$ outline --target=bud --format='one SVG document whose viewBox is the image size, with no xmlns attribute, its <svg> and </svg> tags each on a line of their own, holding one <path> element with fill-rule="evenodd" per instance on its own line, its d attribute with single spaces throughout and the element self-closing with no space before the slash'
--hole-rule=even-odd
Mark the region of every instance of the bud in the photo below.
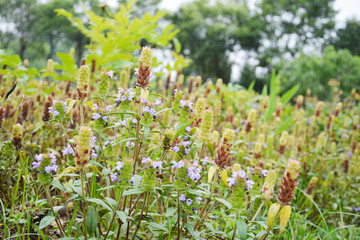
<svg viewBox="0 0 360 240">
<path fill-rule="evenodd" d="M 342 108 L 342 103 L 340 102 L 338 103 L 337 104 L 335 110 L 334 116 L 337 117 Z"/>
<path fill-rule="evenodd" d="M 346 116 L 344 122 L 343 127 L 344 129 L 348 129 L 350 124 L 350 117 Z"/>
<path fill-rule="evenodd" d="M 275 116 L 277 117 L 280 117 L 282 109 L 282 103 L 280 102 L 278 103 L 277 104 Z"/>
<path fill-rule="evenodd" d="M 45 170 L 45 168 L 51 165 L 51 160 L 49 156 L 49 154 L 44 154 L 42 157 L 43 160 L 41 161 L 40 165 L 38 178 L 40 183 L 44 185 L 49 185 L 51 182 L 51 173 L 47 173 Z"/>
<path fill-rule="evenodd" d="M 249 112 L 249 113 L 247 118 L 248 122 L 253 123 L 255 121 L 256 117 L 256 110 L 255 109 L 251 109 Z"/>
<path fill-rule="evenodd" d="M 178 77 L 177 81 L 178 81 L 179 88 L 182 89 L 183 88 L 184 80 L 184 75 L 182 74 L 181 73 Z"/>
<path fill-rule="evenodd" d="M 318 101 L 320 102 L 317 102 L 315 110 L 315 116 L 318 117 L 319 116 L 321 111 L 324 106 L 324 103 L 322 101 Z"/>
<path fill-rule="evenodd" d="M 254 156 L 255 158 L 259 158 L 261 157 L 262 149 L 262 144 L 260 142 L 256 142 L 254 148 Z"/>
<path fill-rule="evenodd" d="M 283 176 L 280 189 L 278 195 L 278 202 L 282 204 L 286 204 L 289 205 L 291 201 L 294 196 L 294 190 L 296 186 L 296 183 L 300 166 L 300 162 L 294 159 L 289 159 Z"/>
<path fill-rule="evenodd" d="M 119 188 L 128 188 L 130 185 L 132 176 L 133 168 L 133 160 L 128 158 L 126 158 L 125 160 L 124 158 L 123 166 L 120 174 L 118 178 L 120 182 L 119 186 L 121 187 Z"/>
<path fill-rule="evenodd" d="M 219 94 L 222 86 L 223 84 L 223 80 L 220 78 L 218 78 L 216 82 L 216 90 L 217 94 Z"/>
<path fill-rule="evenodd" d="M 310 181 L 306 190 L 306 192 L 308 195 L 312 195 L 311 194 L 318 180 L 318 178 L 314 176 L 313 176 Z"/>
<path fill-rule="evenodd" d="M 154 191 L 153 190 L 155 186 L 156 182 L 157 168 L 156 170 L 153 166 L 153 162 L 151 161 L 149 161 L 145 166 L 143 170 L 142 186 L 144 191 L 146 192 L 150 191 Z"/>
<path fill-rule="evenodd" d="M 77 81 L 77 89 L 78 97 L 81 101 L 82 100 L 88 97 L 89 89 L 89 76 L 90 70 L 88 66 L 86 65 L 82 65 L 84 66 L 81 66 L 78 72 Z"/>
<path fill-rule="evenodd" d="M 304 97 L 301 95 L 300 94 L 297 98 L 297 102 L 296 105 L 298 109 L 300 109 L 303 103 Z"/>
<path fill-rule="evenodd" d="M 237 163 L 233 164 L 233 167 L 232 168 L 234 172 L 240 172 L 238 171 L 242 170 L 241 165 Z"/>
<path fill-rule="evenodd" d="M 274 191 L 275 184 L 276 178 L 276 170 L 269 170 L 266 177 L 262 190 L 262 193 L 265 198 L 265 199 L 269 200 L 272 199 Z"/>
<path fill-rule="evenodd" d="M 215 149 L 217 145 L 218 145 L 219 139 L 219 132 L 215 130 L 212 132 L 211 142 L 213 145 Z"/>
<path fill-rule="evenodd" d="M 5 113 L 5 109 L 4 108 L 0 106 L 0 130 L 2 127 L 2 125 Z"/>
<path fill-rule="evenodd" d="M 287 131 L 283 131 L 280 138 L 280 145 L 286 146 L 288 139 L 289 135 Z"/>
<path fill-rule="evenodd" d="M 142 50 L 140 58 L 140 65 L 137 74 L 137 85 L 143 88 L 144 88 L 148 87 L 149 83 L 151 70 L 152 60 L 152 51 L 150 47 L 143 47 Z"/>
<path fill-rule="evenodd" d="M 54 71 L 53 66 L 53 59 L 48 59 L 47 64 L 47 71 L 48 73 L 52 73 Z"/>
<path fill-rule="evenodd" d="M 173 112 L 176 114 L 178 114 L 180 111 L 181 110 L 180 105 L 180 101 L 183 100 L 184 93 L 182 91 L 178 90 L 176 90 L 173 97 L 172 108 Z"/>
<path fill-rule="evenodd" d="M 355 115 L 353 119 L 353 129 L 355 132 L 358 128 L 359 122 L 359 116 L 357 115 Z"/>
<path fill-rule="evenodd" d="M 18 149 L 21 149 L 22 145 L 22 138 L 24 133 L 24 129 L 22 125 L 18 123 L 19 124 L 14 125 L 13 128 L 13 142 L 14 146 Z"/>
<path fill-rule="evenodd" d="M 201 123 L 200 130 L 200 141 L 203 143 L 207 143 L 210 141 L 211 137 L 211 133 L 213 125 L 213 112 L 209 109 L 204 112 L 204 116 Z"/>
<path fill-rule="evenodd" d="M 81 168 L 86 166 L 88 164 L 90 156 L 91 150 L 91 140 L 92 132 L 90 127 L 88 126 L 81 126 L 80 131 L 78 136 L 77 147 L 77 152 L 78 154 L 76 162 L 77 167 Z"/>
<path fill-rule="evenodd" d="M 195 114 L 198 115 L 198 118 L 202 118 L 202 116 L 205 110 L 206 100 L 204 98 L 200 98 L 196 101 L 195 110 Z"/>
<path fill-rule="evenodd" d="M 196 76 L 195 80 L 196 84 L 196 88 L 200 87 L 202 83 L 202 77 L 200 76 Z"/>
<path fill-rule="evenodd" d="M 26 68 L 30 67 L 29 66 L 29 60 L 28 59 L 24 59 L 23 64 L 25 67 Z"/>
<path fill-rule="evenodd" d="M 165 132 L 163 141 L 163 145 L 162 147 L 164 151 L 165 149 L 165 151 L 169 149 L 170 149 L 171 146 L 175 137 L 176 132 L 175 131 L 173 128 L 168 128 Z"/>
<path fill-rule="evenodd" d="M 109 89 L 109 77 L 107 72 L 101 72 L 100 75 L 100 79 L 98 85 L 98 95 L 101 97 L 105 97 Z"/>
<path fill-rule="evenodd" d="M 230 129 L 225 129 L 224 133 L 223 134 L 221 144 L 217 151 L 216 157 L 215 158 L 215 164 L 221 168 L 231 167 L 231 160 L 232 160 L 230 152 L 231 152 L 231 149 L 235 135 L 235 134 L 234 130 Z"/>
</svg>

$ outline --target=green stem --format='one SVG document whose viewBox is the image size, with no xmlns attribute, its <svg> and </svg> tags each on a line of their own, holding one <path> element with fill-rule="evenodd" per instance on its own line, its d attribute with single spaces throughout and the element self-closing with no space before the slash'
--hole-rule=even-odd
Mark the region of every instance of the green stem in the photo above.
<svg viewBox="0 0 360 240">
<path fill-rule="evenodd" d="M 81 100 L 80 103 L 80 121 L 82 127 L 84 123 L 83 108 L 83 100 Z"/>
<path fill-rule="evenodd" d="M 85 198 L 84 183 L 84 170 L 83 168 L 81 169 L 80 170 L 81 186 L 83 198 L 84 199 L 83 208 L 83 222 L 84 234 L 85 240 L 89 239 L 87 237 L 87 232 L 86 215 L 86 202 Z"/>
<path fill-rule="evenodd" d="M 256 218 L 260 212 L 262 208 L 266 201 L 265 199 L 264 199 L 261 204 L 257 210 L 257 211 L 253 217 L 250 224 L 249 223 L 248 228 L 253 225 L 253 222 Z"/>
<path fill-rule="evenodd" d="M 235 223 L 234 221 L 235 225 L 233 233 L 232 240 L 236 239 L 235 238 L 237 228 L 236 221 Z M 235 222 L 238 217 L 238 214 L 236 214 L 236 215 Z"/>
<path fill-rule="evenodd" d="M 214 181 L 213 182 L 211 191 L 209 197 L 207 198 L 205 203 L 199 215 L 200 219 L 202 219 L 205 212 L 207 206 L 210 202 L 212 196 L 214 192 L 216 183 L 218 178 L 218 170 L 216 170 L 215 173 Z M 200 221 L 201 220 L 197 220 L 196 224 L 195 225 L 194 230 L 196 230 L 199 225 Z"/>
<path fill-rule="evenodd" d="M 139 221 L 136 227 L 136 229 L 132 238 L 132 240 L 134 240 L 136 236 L 137 232 L 140 227 L 141 222 L 143 214 L 147 200 L 148 196 L 149 198 L 150 193 L 146 193 L 148 194 L 145 194 L 144 201 L 144 203 L 141 210 Z"/>
<path fill-rule="evenodd" d="M 108 228 L 108 230 L 104 238 L 104 240 L 106 240 L 107 237 L 113 224 L 116 214 L 116 210 L 117 212 L 120 208 L 123 191 L 122 189 L 120 192 L 119 198 L 117 204 L 117 205 L 113 214 L 110 224 Z"/>
<path fill-rule="evenodd" d="M 180 196 L 180 192 L 179 190 L 177 191 L 178 195 L 177 193 L 178 197 L 177 201 L 178 215 L 178 221 L 177 219 L 178 223 L 178 232 L 177 239 L 180 240 L 180 199 L 179 201 Z"/>
<path fill-rule="evenodd" d="M 55 213 L 52 202 L 51 198 L 51 194 L 48 186 L 45 186 L 45 193 L 51 209 L 53 216 L 54 214 L 55 220 L 55 221 L 63 237 L 66 237 L 65 233 L 60 221 L 59 222 L 58 215 L 55 215 Z"/>
</svg>

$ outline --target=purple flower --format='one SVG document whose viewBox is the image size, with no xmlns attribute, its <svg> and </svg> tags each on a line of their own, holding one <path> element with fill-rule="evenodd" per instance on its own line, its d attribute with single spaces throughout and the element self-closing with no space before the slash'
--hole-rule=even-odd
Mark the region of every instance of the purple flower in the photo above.
<svg viewBox="0 0 360 240">
<path fill-rule="evenodd" d="M 114 174 L 110 174 L 112 175 L 110 176 L 112 181 L 118 181 L 118 177 Z"/>
<path fill-rule="evenodd" d="M 151 161 L 151 158 L 142 157 L 142 161 L 141 162 L 142 164 L 146 164 Z"/>
<path fill-rule="evenodd" d="M 32 162 L 33 169 L 34 168 L 35 168 L 39 169 L 40 167 L 41 161 L 36 161 Z"/>
<path fill-rule="evenodd" d="M 187 207 L 188 206 L 190 206 L 192 204 L 193 200 L 189 198 L 189 199 L 186 200 Z"/>
<path fill-rule="evenodd" d="M 93 117 L 91 118 L 96 119 L 100 119 L 101 118 L 101 114 L 97 113 L 93 113 Z"/>
<path fill-rule="evenodd" d="M 243 170 L 241 170 L 237 172 L 233 172 L 233 177 L 236 178 L 245 178 L 246 174 Z"/>
<path fill-rule="evenodd" d="M 142 103 L 146 104 L 147 102 L 148 101 L 144 98 L 142 98 L 141 101 Z"/>
<path fill-rule="evenodd" d="M 155 103 L 154 104 L 155 106 L 159 105 L 163 104 L 162 103 L 161 99 L 156 99 Z"/>
<path fill-rule="evenodd" d="M 95 146 L 96 138 L 97 137 L 93 135 L 92 137 L 91 135 L 90 146 L 93 148 Z M 73 155 L 75 155 L 74 153 Z"/>
<path fill-rule="evenodd" d="M 176 153 L 180 150 L 178 146 L 176 146 L 172 148 L 172 151 L 176 152 Z"/>
<path fill-rule="evenodd" d="M 191 130 L 191 129 L 190 125 L 184 129 L 188 132 L 192 131 Z"/>
<path fill-rule="evenodd" d="M 106 113 L 107 112 L 110 112 L 112 108 L 112 105 L 107 105 L 105 108 Z"/>
<path fill-rule="evenodd" d="M 247 180 L 246 183 L 246 187 L 250 189 L 252 189 L 254 183 L 255 182 L 251 180 Z"/>
<path fill-rule="evenodd" d="M 234 177 L 230 178 L 227 179 L 229 187 L 234 186 L 236 183 L 236 178 Z"/>
<path fill-rule="evenodd" d="M 34 160 L 41 162 L 43 159 L 43 154 L 36 154 L 34 158 L 36 159 Z"/>
<path fill-rule="evenodd" d="M 186 198 L 184 194 L 181 194 L 181 196 L 179 198 L 180 201 L 182 202 L 186 201 Z"/>
<path fill-rule="evenodd" d="M 99 111 L 99 108 L 97 104 L 94 104 L 93 107 L 94 112 L 95 111 Z"/>
<path fill-rule="evenodd" d="M 117 164 L 116 168 L 119 172 L 123 167 L 123 163 L 119 161 L 115 163 Z"/>
<path fill-rule="evenodd" d="M 155 73 L 153 72 L 151 72 L 149 78 L 150 76 L 150 80 L 151 79 L 155 77 Z"/>
<path fill-rule="evenodd" d="M 189 141 L 185 141 L 181 144 L 185 147 L 186 147 L 190 145 L 192 143 Z"/>
<path fill-rule="evenodd" d="M 153 164 L 154 167 L 157 168 L 161 168 L 162 166 L 162 161 L 154 161 Z"/>
<path fill-rule="evenodd" d="M 75 155 L 74 151 L 69 143 L 67 143 L 67 145 L 65 149 L 61 151 L 64 153 L 62 154 L 66 156 L 67 155 L 71 154 L 71 155 L 75 156 Z"/>
<path fill-rule="evenodd" d="M 187 104 L 185 100 L 180 100 L 180 107 L 185 107 Z"/>
<path fill-rule="evenodd" d="M 107 72 L 107 76 L 110 78 L 112 78 L 114 74 L 114 71 L 113 70 L 109 70 L 111 71 Z"/>
<path fill-rule="evenodd" d="M 261 171 L 261 174 L 264 176 L 266 176 L 268 172 L 269 171 L 265 169 Z"/>
<path fill-rule="evenodd" d="M 197 204 L 198 204 L 202 203 L 200 202 L 202 199 L 200 196 L 196 198 Z"/>
<path fill-rule="evenodd" d="M 172 168 L 176 168 L 176 169 L 184 167 L 184 162 L 180 161 L 179 162 L 173 161 L 172 162 L 173 164 Z"/>
<path fill-rule="evenodd" d="M 54 152 L 53 152 L 49 154 L 50 160 L 51 158 L 51 163 L 54 164 L 56 164 L 56 157 Z"/>
<path fill-rule="evenodd" d="M 106 122 L 108 120 L 108 116 L 102 116 L 102 119 Z"/>
<path fill-rule="evenodd" d="M 184 150 L 184 154 L 186 155 L 189 154 L 190 150 L 187 146 Z"/>
<path fill-rule="evenodd" d="M 95 150 L 92 150 L 91 154 L 91 158 L 93 158 L 93 159 L 98 157 L 98 154 L 96 154 Z"/>
</svg>

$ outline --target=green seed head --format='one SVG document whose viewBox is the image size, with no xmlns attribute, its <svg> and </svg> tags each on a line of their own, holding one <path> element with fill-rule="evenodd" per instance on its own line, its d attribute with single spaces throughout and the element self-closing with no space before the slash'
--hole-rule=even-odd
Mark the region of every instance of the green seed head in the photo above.
<svg viewBox="0 0 360 240">
<path fill-rule="evenodd" d="M 202 118 L 202 116 L 205 110 L 206 100 L 204 98 L 200 98 L 196 101 L 195 110 L 195 114 L 198 115 L 198 118 Z"/>
<path fill-rule="evenodd" d="M 297 179 L 300 166 L 300 162 L 294 159 L 289 159 L 287 164 L 285 172 L 290 174 L 291 179 Z"/>
<path fill-rule="evenodd" d="M 142 50 L 140 58 L 140 60 L 143 66 L 146 67 L 150 68 L 152 64 L 152 49 L 149 47 L 143 47 Z"/>
<path fill-rule="evenodd" d="M 203 143 L 207 143 L 210 141 L 211 137 L 211 133 L 213 125 L 213 112 L 209 109 L 204 112 L 204 116 L 201 123 L 200 130 L 200 141 Z"/>
<path fill-rule="evenodd" d="M 80 129 L 79 136 L 78 134 L 77 151 L 79 156 L 76 162 L 76 165 L 81 168 L 87 165 L 89 161 L 91 149 L 91 140 L 92 132 L 90 127 L 88 126 L 82 126 Z"/>
<path fill-rule="evenodd" d="M 268 200 L 272 199 L 273 196 L 276 179 L 276 170 L 269 170 L 266 177 L 263 187 L 262 192 L 263 192 L 263 196 Z"/>
<path fill-rule="evenodd" d="M 255 121 L 256 117 L 256 110 L 255 109 L 251 109 L 249 112 L 249 113 L 247 118 L 248 122 L 253 123 Z"/>
<path fill-rule="evenodd" d="M 109 89 L 109 78 L 107 74 L 107 72 L 101 72 L 100 75 L 100 79 L 98 85 L 98 93 L 100 97 L 105 97 Z"/>
<path fill-rule="evenodd" d="M 84 65 L 82 66 L 81 66 L 78 72 L 77 81 L 77 90 L 79 95 L 79 99 L 83 99 L 87 97 L 88 96 L 89 86 L 89 77 L 90 71 L 89 66 L 85 65 Z"/>
<path fill-rule="evenodd" d="M 286 146 L 288 141 L 289 135 L 287 131 L 283 131 L 280 138 L 280 145 L 282 146 Z"/>
<path fill-rule="evenodd" d="M 222 138 L 222 142 L 227 144 L 232 145 L 235 137 L 235 131 L 231 129 L 227 128 L 226 130 L 225 128 Z"/>
<path fill-rule="evenodd" d="M 23 135 L 24 131 L 24 129 L 22 125 L 18 123 L 19 124 L 14 125 L 13 128 L 13 137 L 16 138 L 21 139 Z"/>
<path fill-rule="evenodd" d="M 52 73 L 54 71 L 53 64 L 53 59 L 48 59 L 47 64 L 47 71 L 48 73 Z"/>
</svg>

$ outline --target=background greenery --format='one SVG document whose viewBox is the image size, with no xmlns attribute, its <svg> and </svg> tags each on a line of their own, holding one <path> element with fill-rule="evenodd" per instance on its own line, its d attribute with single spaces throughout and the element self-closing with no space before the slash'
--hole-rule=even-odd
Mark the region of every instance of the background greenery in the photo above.
<svg viewBox="0 0 360 240">
<path fill-rule="evenodd" d="M 166 20 L 161 19 L 158 26 L 165 26 L 170 23 L 174 23 L 179 30 L 176 37 L 182 45 L 180 53 L 193 61 L 183 72 L 186 75 L 201 75 L 203 79 L 215 81 L 220 76 L 226 83 L 233 81 L 247 87 L 256 79 L 254 89 L 261 92 L 264 86 L 269 84 L 270 74 L 275 69 L 282 77 L 282 91 L 288 90 L 295 82 L 301 85 L 299 94 L 304 94 L 308 87 L 322 99 L 328 98 L 328 81 L 333 78 L 339 81 L 346 95 L 352 87 L 359 89 L 358 70 L 358 58 L 354 56 L 360 54 L 360 24 L 358 20 L 349 19 L 343 28 L 335 28 L 335 19 L 334 0 L 293 0 L 290 5 L 288 0 L 259 0 L 254 9 L 249 7 L 249 0 L 228 0 L 220 1 L 196 0 L 182 5 L 179 10 L 166 15 Z M 30 67 L 42 68 L 47 64 L 44 59 L 51 58 L 58 59 L 55 52 L 66 52 L 72 47 L 76 49 L 76 63 L 79 64 L 81 60 L 91 49 L 90 35 L 80 28 L 70 27 L 70 21 L 64 16 L 58 16 L 54 9 L 63 9 L 80 19 L 84 28 L 89 27 L 91 19 L 84 13 L 90 10 L 101 16 L 108 17 L 119 10 L 102 4 L 97 0 L 85 0 L 76 4 L 70 0 L 51 0 L 47 1 L 31 0 L 0 0 L 0 20 L 2 24 L 0 31 L 0 49 L 4 49 L 7 54 L 17 54 L 23 59 L 30 59 Z M 142 16 L 147 12 L 154 13 L 159 9 L 160 0 L 137 1 L 135 10 L 129 13 L 129 19 Z M 244 61 L 238 73 L 234 69 L 234 59 L 240 59 L 240 52 Z M 149 44 L 147 40 L 138 39 L 141 45 Z M 158 47 L 164 44 L 151 41 Z M 136 54 L 129 48 L 128 54 Z M 127 0 L 118 0 L 121 5 Z M 174 50 L 176 44 L 172 43 Z M 331 45 L 335 48 L 327 47 Z"/>
</svg>

